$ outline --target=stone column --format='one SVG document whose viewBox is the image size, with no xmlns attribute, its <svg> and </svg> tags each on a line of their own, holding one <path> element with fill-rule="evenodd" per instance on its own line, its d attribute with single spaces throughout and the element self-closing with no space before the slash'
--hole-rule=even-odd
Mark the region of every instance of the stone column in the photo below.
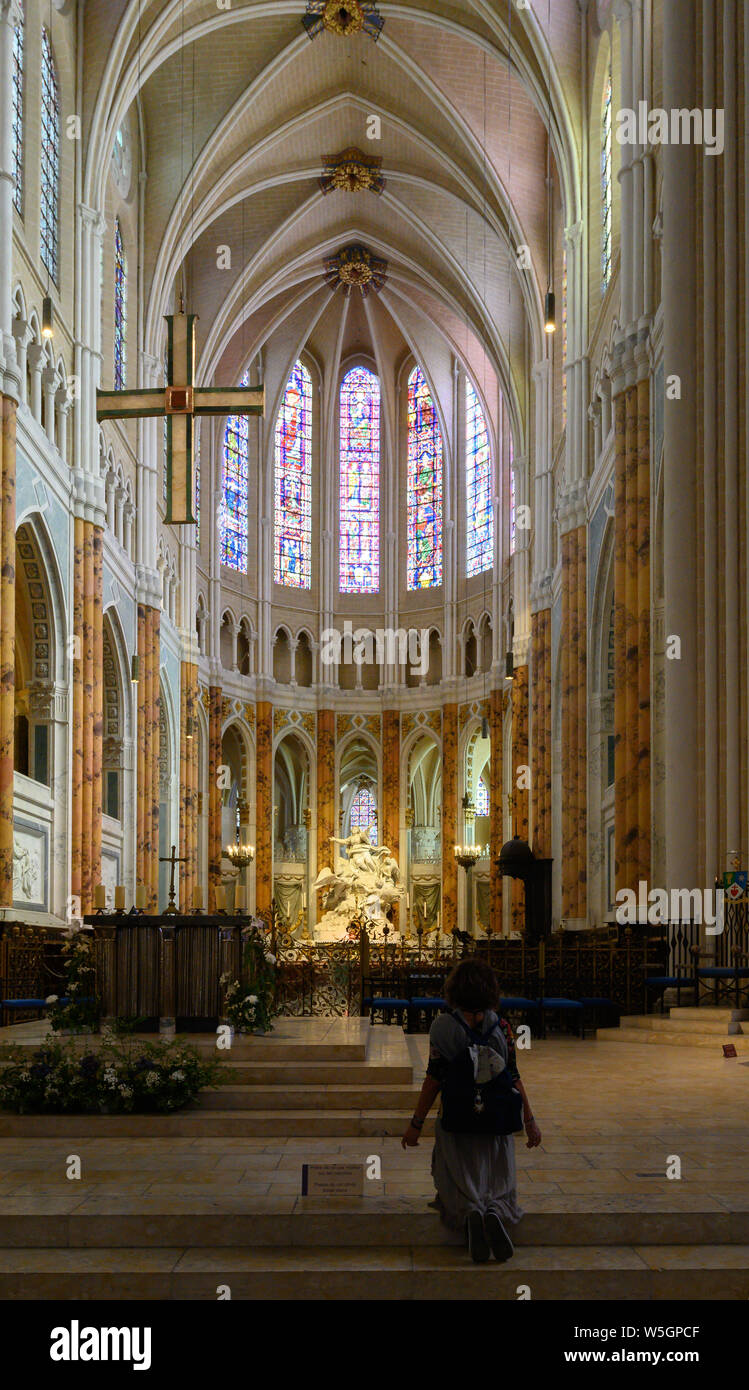
<svg viewBox="0 0 749 1390">
<path fill-rule="evenodd" d="M 533 820 L 533 850 L 540 857 L 551 857 L 551 760 L 552 756 L 551 703 L 552 674 L 551 663 L 551 609 L 543 606 L 532 613 L 532 750 L 531 773 Z"/>
<path fill-rule="evenodd" d="M 222 795 L 218 783 L 218 769 L 222 762 L 222 690 L 220 686 L 210 685 L 208 693 L 208 875 L 208 911 L 212 912 L 216 910 L 215 891 L 220 882 L 222 847 Z"/>
<path fill-rule="evenodd" d="M 31 343 L 27 350 L 27 359 L 31 374 L 31 398 L 28 404 L 34 418 L 41 426 L 42 418 L 42 372 L 47 359 L 43 346 L 37 343 Z"/>
<path fill-rule="evenodd" d="M 192 903 L 192 891 L 197 881 L 197 829 L 198 825 L 197 782 L 197 739 L 198 667 L 191 662 L 182 661 L 181 666 L 180 692 L 181 708 L 180 768 L 180 806 L 179 857 L 184 861 L 180 866 L 179 880 L 180 884 L 179 906 L 182 911 L 189 911 Z"/>
<path fill-rule="evenodd" d="M 138 645 L 139 667 L 138 700 L 137 816 L 136 883 L 145 887 L 148 910 L 156 911 L 158 906 L 160 697 L 160 611 L 142 602 L 138 607 Z"/>
<path fill-rule="evenodd" d="M 269 922 L 270 907 L 273 894 L 273 708 L 269 701 L 259 701 L 256 708 L 256 812 L 257 818 L 256 841 L 256 901 L 258 914 Z"/>
<path fill-rule="evenodd" d="M 583 921 L 587 914 L 587 639 L 586 565 L 587 534 L 585 525 L 568 525 L 579 519 L 574 511 L 565 518 L 568 528 L 562 532 L 562 604 L 560 644 L 561 656 L 562 737 L 561 741 L 562 815 L 562 842 L 564 849 L 562 868 L 562 917 Z"/>
<path fill-rule="evenodd" d="M 457 926 L 463 927 L 458 921 L 458 903 L 457 862 L 454 855 L 454 847 L 458 838 L 457 810 L 458 794 L 458 705 L 451 703 L 443 707 L 443 762 L 442 785 L 442 919 L 443 929 L 449 933 Z"/>
<path fill-rule="evenodd" d="M 0 730 L 0 907 L 11 907 L 13 902 L 13 836 L 15 677 L 15 552 L 16 488 L 16 402 L 10 397 L 3 394 L 0 398 Z"/>
<path fill-rule="evenodd" d="M 400 847 L 400 712 L 396 710 L 385 710 L 383 714 L 383 786 L 382 841 L 390 849 L 401 868 Z M 394 911 L 394 924 L 398 926 L 398 910 L 397 905 Z"/>
<path fill-rule="evenodd" d="M 490 778 L 490 838 L 491 850 L 490 873 L 490 923 L 492 932 L 497 936 L 502 932 L 503 920 L 502 906 L 504 881 L 498 870 L 497 861 L 504 840 L 503 791 L 503 728 L 507 697 L 501 688 L 494 688 L 490 694 L 490 708 L 489 712 L 491 749 Z"/>
<path fill-rule="evenodd" d="M 334 855 L 330 837 L 337 834 L 335 822 L 335 714 L 332 709 L 320 709 L 317 715 L 317 864 L 318 874 L 323 867 L 334 868 Z"/>
<path fill-rule="evenodd" d="M 512 765 L 510 782 L 513 812 L 512 818 L 514 833 L 527 841 L 529 830 L 529 792 L 527 788 L 527 776 L 521 777 L 526 787 L 518 787 L 519 769 L 529 767 L 529 675 L 526 654 L 522 665 L 515 665 L 512 686 Z M 512 879 L 512 930 L 522 932 L 524 928 L 524 889 L 520 880 Z"/>
<path fill-rule="evenodd" d="M 12 171 L 12 86 L 14 29 L 23 16 L 18 0 L 0 0 L 0 129 L 0 366 L 7 370 L 15 367 L 15 346 L 11 328 L 12 310 L 13 206 L 14 185 Z"/>
</svg>

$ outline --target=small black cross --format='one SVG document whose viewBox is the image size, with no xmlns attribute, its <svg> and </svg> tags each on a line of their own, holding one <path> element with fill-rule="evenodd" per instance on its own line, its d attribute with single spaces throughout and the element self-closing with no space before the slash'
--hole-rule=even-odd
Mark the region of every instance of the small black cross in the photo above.
<svg viewBox="0 0 749 1390">
<path fill-rule="evenodd" d="M 167 913 L 174 914 L 178 911 L 175 899 L 175 871 L 177 863 L 187 863 L 187 858 L 178 858 L 176 855 L 176 846 L 172 845 L 170 857 L 159 857 L 159 863 L 163 862 L 171 865 L 171 869 L 169 893 L 169 904 L 166 910 Z"/>
</svg>

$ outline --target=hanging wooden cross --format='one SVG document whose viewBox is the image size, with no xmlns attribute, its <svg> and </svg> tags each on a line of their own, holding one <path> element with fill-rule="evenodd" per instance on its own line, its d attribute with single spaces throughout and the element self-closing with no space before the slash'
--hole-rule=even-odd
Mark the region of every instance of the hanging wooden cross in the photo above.
<svg viewBox="0 0 749 1390">
<path fill-rule="evenodd" d="M 264 387 L 215 388 L 198 388 L 194 386 L 196 315 L 190 315 L 181 310 L 178 314 L 165 316 L 168 329 L 167 383 L 164 388 L 108 392 L 97 390 L 97 419 L 129 419 L 167 416 L 167 506 L 166 523 L 194 525 L 193 434 L 194 416 L 264 415 Z"/>
</svg>

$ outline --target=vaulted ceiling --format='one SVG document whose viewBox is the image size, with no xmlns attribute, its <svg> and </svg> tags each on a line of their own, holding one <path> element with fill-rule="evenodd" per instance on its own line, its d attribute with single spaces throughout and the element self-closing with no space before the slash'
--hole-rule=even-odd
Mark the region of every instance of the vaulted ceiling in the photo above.
<svg viewBox="0 0 749 1390">
<path fill-rule="evenodd" d="M 544 353 L 539 314 L 546 278 L 546 191 L 547 125 L 551 127 L 554 184 L 568 222 L 578 216 L 579 14 L 576 0 L 532 0 L 521 9 L 511 0 L 380 4 L 384 27 L 377 43 L 361 33 L 345 37 L 326 31 L 311 41 L 302 24 L 306 0 L 217 4 L 216 0 L 90 0 L 86 7 L 87 53 L 101 53 L 101 62 L 86 62 L 88 156 L 85 192 L 94 206 L 116 129 L 138 98 L 145 174 L 143 348 L 159 358 L 163 314 L 170 311 L 183 264 L 190 310 L 199 315 L 199 378 L 236 381 L 249 360 L 263 351 L 270 414 L 289 367 L 304 345 L 331 366 L 355 351 L 370 353 L 383 367 L 413 353 L 427 362 L 437 390 L 449 394 L 451 353 L 457 354 L 475 378 L 493 415 L 501 388 L 522 420 L 527 400 L 524 364 Z M 379 294 L 348 299 L 325 283 L 323 261 L 351 242 L 360 242 L 388 263 L 387 280 Z M 320 181 L 326 158 L 352 146 L 381 159 L 384 192 L 322 192 Z M 531 270 L 518 269 L 517 247 L 529 247 Z"/>
</svg>

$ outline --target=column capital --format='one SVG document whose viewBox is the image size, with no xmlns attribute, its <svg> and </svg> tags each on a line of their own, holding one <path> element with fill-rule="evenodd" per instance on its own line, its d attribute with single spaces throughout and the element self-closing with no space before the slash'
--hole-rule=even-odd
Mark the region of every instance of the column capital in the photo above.
<svg viewBox="0 0 749 1390">
<path fill-rule="evenodd" d="M 583 223 L 581 219 L 570 225 L 564 230 L 564 240 L 570 247 L 574 247 L 580 243 L 583 229 Z"/>
<path fill-rule="evenodd" d="M 561 490 L 557 508 L 557 517 L 561 536 L 586 524 L 587 520 L 587 479 L 581 479 L 576 482 L 566 486 Z"/>
<path fill-rule="evenodd" d="M 532 614 L 546 609 L 550 609 L 553 605 L 553 596 L 552 592 L 553 574 L 551 570 L 547 570 L 535 575 L 530 587 L 530 609 Z"/>
</svg>

